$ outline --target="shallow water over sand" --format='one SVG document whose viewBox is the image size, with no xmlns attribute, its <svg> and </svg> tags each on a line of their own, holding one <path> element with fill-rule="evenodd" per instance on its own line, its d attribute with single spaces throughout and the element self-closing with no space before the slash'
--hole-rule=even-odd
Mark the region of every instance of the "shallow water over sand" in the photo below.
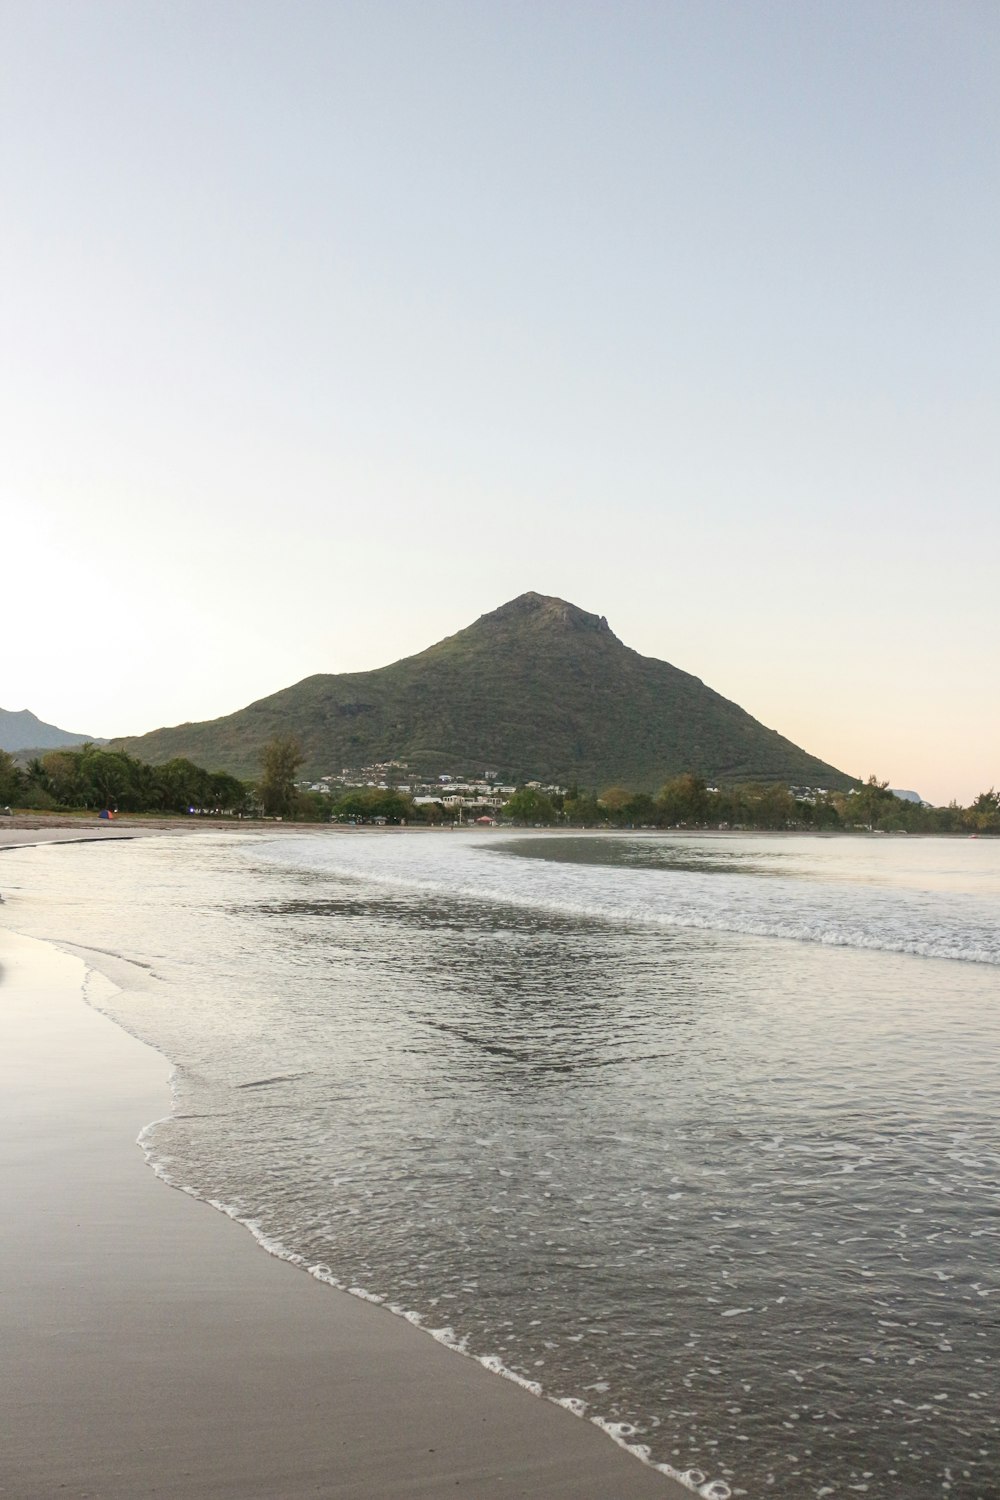
<svg viewBox="0 0 1000 1500">
<path fill-rule="evenodd" d="M 175 1117 L 150 1131 L 146 1146 L 164 1174 L 254 1223 L 258 1233 L 338 1282 L 417 1314 L 427 1326 L 612 1424 L 662 1462 L 746 1494 L 995 1497 L 998 1471 L 1000 1163 L 996 1061 L 1000 1039 L 1000 846 L 983 841 L 631 836 L 561 838 L 442 833 L 176 838 L 5 854 L 6 920 L 36 934 L 68 939 L 139 964 L 128 992 L 94 998 L 178 1064 Z"/>
</svg>

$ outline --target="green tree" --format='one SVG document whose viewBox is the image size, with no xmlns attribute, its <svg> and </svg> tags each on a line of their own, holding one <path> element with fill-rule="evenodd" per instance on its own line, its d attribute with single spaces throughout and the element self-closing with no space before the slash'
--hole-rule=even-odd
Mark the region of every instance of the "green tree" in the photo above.
<svg viewBox="0 0 1000 1500">
<path fill-rule="evenodd" d="M 214 802 L 211 776 L 202 768 L 185 758 L 176 758 L 156 768 L 153 779 L 153 798 L 163 810 L 186 814 L 191 809 L 209 808 Z"/>
<path fill-rule="evenodd" d="M 872 831 L 885 826 L 892 821 L 891 814 L 895 813 L 898 800 L 889 789 L 887 781 L 879 781 L 873 773 L 860 789 L 843 797 L 841 803 L 841 814 L 846 824 L 862 825 Z"/>
<path fill-rule="evenodd" d="M 428 803 L 422 803 L 414 808 L 413 814 L 414 818 L 432 825 L 437 825 L 444 821 L 445 809 L 441 801 L 436 800 Z"/>
<path fill-rule="evenodd" d="M 5 750 L 0 750 L 0 805 L 11 805 L 18 802 L 24 789 L 25 779 L 13 756 Z"/>
<path fill-rule="evenodd" d="M 282 735 L 274 738 L 265 746 L 263 757 L 263 774 L 258 786 L 258 792 L 264 813 L 269 816 L 287 816 L 294 810 L 296 797 L 295 776 L 304 759 L 300 743 L 294 736 Z"/>
<path fill-rule="evenodd" d="M 410 796 L 395 790 L 371 787 L 352 789 L 339 799 L 335 808 L 335 815 L 338 819 L 351 818 L 363 821 L 369 821 L 374 818 L 384 818 L 389 822 L 395 824 L 409 821 L 413 816 L 413 802 Z"/>
<path fill-rule="evenodd" d="M 787 786 L 779 784 L 764 784 L 742 788 L 746 811 L 744 820 L 755 827 L 770 830 L 786 829 L 798 821 L 798 807 Z"/>
<path fill-rule="evenodd" d="M 81 776 L 81 752 L 55 750 L 47 753 L 41 758 L 38 774 L 32 769 L 33 779 L 54 797 L 58 804 L 65 807 L 79 806 L 83 803 Z"/>
<path fill-rule="evenodd" d="M 328 822 L 330 818 L 332 798 L 327 794 L 310 791 L 296 790 L 292 814 L 297 822 Z"/>
<path fill-rule="evenodd" d="M 124 753 L 88 746 L 81 753 L 80 762 L 81 801 L 86 808 L 108 808 L 124 811 L 138 811 L 148 805 L 153 783 L 152 768 Z"/>
<path fill-rule="evenodd" d="M 835 803 L 828 795 L 819 794 L 813 802 L 801 801 L 797 803 L 799 816 L 804 824 L 813 828 L 831 830 L 841 827 L 841 818 Z"/>
<path fill-rule="evenodd" d="M 502 809 L 503 816 L 517 822 L 533 824 L 543 824 L 555 822 L 556 812 L 551 800 L 537 788 L 522 786 L 511 796 Z"/>
<path fill-rule="evenodd" d="M 709 799 L 705 780 L 691 773 L 685 773 L 669 780 L 661 789 L 657 799 L 660 822 L 668 826 L 680 824 L 703 824 L 709 815 Z"/>
<path fill-rule="evenodd" d="M 978 832 L 1000 833 L 1000 793 L 991 787 L 989 791 L 981 793 L 964 813 L 962 820 L 966 827 Z"/>
<path fill-rule="evenodd" d="M 613 786 L 602 793 L 598 800 L 600 818 L 620 826 L 631 826 L 656 823 L 658 819 L 658 808 L 653 798 L 646 792 L 634 792 L 622 786 Z"/>
<path fill-rule="evenodd" d="M 564 800 L 563 812 L 566 821 L 573 824 L 597 824 L 605 821 L 605 812 L 598 802 L 596 795 L 583 793 L 574 787 Z"/>
<path fill-rule="evenodd" d="M 621 821 L 626 808 L 632 799 L 633 795 L 629 789 L 620 785 L 615 785 L 602 792 L 598 800 L 605 813 L 605 815 L 614 821 Z"/>
<path fill-rule="evenodd" d="M 211 774 L 210 805 L 213 810 L 226 813 L 241 813 L 246 810 L 248 803 L 248 789 L 245 783 L 226 772 L 220 771 Z"/>
</svg>

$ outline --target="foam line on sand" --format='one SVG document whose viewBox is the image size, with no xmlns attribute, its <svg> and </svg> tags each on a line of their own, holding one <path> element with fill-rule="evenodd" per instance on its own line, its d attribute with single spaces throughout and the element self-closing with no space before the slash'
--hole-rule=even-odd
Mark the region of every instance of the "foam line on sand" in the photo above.
<svg viewBox="0 0 1000 1500">
<path fill-rule="evenodd" d="M 44 1500 L 62 1493 L 102 1500 L 340 1497 L 344 1500 L 460 1496 L 470 1500 L 669 1500 L 692 1492 L 636 1461 L 593 1426 L 451 1352 L 397 1316 L 333 1289 L 261 1250 L 245 1230 L 208 1205 L 164 1185 L 149 1171 L 135 1142 L 141 1128 L 169 1107 L 169 1064 L 82 1001 L 83 963 L 49 946 L 2 930 L 0 941 L 0 1154 L 6 1210 L 0 1222 L 0 1431 L 0 1496 Z"/>
</svg>

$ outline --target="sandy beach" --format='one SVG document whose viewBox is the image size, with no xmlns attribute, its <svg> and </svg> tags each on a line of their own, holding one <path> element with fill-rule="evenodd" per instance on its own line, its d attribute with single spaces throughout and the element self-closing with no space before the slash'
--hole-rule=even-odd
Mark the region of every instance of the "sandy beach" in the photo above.
<svg viewBox="0 0 1000 1500">
<path fill-rule="evenodd" d="M 22 1500 L 47 1500 L 61 1493 L 98 1500 L 137 1500 L 141 1497 L 356 1497 L 521 1496 L 541 1500 L 635 1500 L 691 1493 L 619 1449 L 598 1429 L 441 1346 L 404 1320 L 327 1286 L 264 1252 L 244 1229 L 211 1207 L 160 1182 L 134 1143 L 142 1126 L 169 1111 L 169 1063 L 83 1002 L 81 960 L 5 929 L 0 934 L 0 1146 L 7 1207 L 0 1244 L 0 1335 L 6 1355 L 0 1368 L 0 1494 Z M 73 836 L 75 830 L 9 830 L 7 843 Z M 98 837 L 132 836 L 136 830 L 114 826 Z"/>
<path fill-rule="evenodd" d="M 260 827 L 264 825 L 182 817 L 142 818 L 115 817 L 111 820 L 101 820 L 93 814 L 81 815 L 19 813 L 0 819 L 0 851 L 44 843 L 99 841 L 146 836 L 164 832 L 177 833 L 224 828 L 228 831 L 244 827 Z"/>
</svg>

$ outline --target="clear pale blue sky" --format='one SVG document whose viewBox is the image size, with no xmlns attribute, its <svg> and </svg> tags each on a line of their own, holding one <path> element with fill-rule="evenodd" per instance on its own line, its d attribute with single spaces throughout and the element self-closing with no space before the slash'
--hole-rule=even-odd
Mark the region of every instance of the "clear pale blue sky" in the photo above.
<svg viewBox="0 0 1000 1500">
<path fill-rule="evenodd" d="M 964 802 L 1000 778 L 998 356 L 1000 7 L 991 2 L 507 3 L 266 3 L 4 0 L 0 41 L 2 658 L 0 705 L 106 736 L 225 713 L 310 673 L 374 667 L 427 645 L 529 587 L 604 614 L 626 643 L 691 671 L 797 742 L 850 771 Z"/>
</svg>

